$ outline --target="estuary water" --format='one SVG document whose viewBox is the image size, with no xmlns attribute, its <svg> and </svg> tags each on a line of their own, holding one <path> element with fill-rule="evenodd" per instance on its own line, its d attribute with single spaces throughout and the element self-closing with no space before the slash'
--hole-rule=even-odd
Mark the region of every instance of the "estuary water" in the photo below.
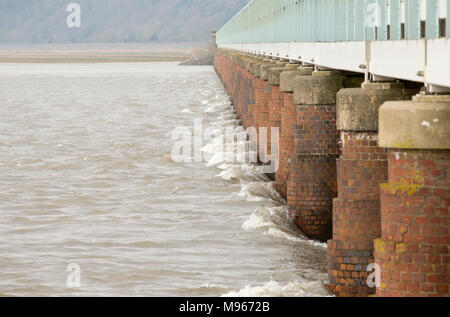
<svg viewBox="0 0 450 317">
<path fill-rule="evenodd" d="M 202 162 L 178 162 L 170 155 L 176 141 L 171 137 L 175 128 L 184 127 L 193 130 L 194 120 L 201 120 L 205 126 L 238 134 L 242 133 L 223 87 L 212 66 L 182 67 L 174 63 L 114 63 L 110 64 L 0 64 L 0 296 L 328 296 L 323 284 L 327 277 L 326 245 L 306 239 L 288 219 L 286 203 L 273 189 L 271 182 L 252 164 L 224 162 L 217 158 L 217 138 L 202 144 L 202 148 L 211 158 Z"/>
</svg>

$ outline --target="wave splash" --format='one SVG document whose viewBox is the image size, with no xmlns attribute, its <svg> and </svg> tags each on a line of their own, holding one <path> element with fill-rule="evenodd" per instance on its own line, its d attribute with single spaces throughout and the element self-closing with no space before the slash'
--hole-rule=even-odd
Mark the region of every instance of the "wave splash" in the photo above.
<svg viewBox="0 0 450 317">
<path fill-rule="evenodd" d="M 235 163 L 225 162 L 223 158 L 227 156 L 226 150 L 232 149 L 236 155 L 235 158 L 243 157 L 249 153 L 241 153 L 243 149 L 249 150 L 249 141 L 241 141 L 247 144 L 242 144 L 234 140 L 247 140 L 242 136 L 246 133 L 237 118 L 235 110 L 230 101 L 222 99 L 212 102 L 204 112 L 213 115 L 211 124 L 218 132 L 217 137 L 213 137 L 208 144 L 203 147 L 203 152 L 208 154 L 210 158 L 207 163 L 208 166 L 214 166 L 222 171 L 217 176 L 227 181 L 240 183 L 241 189 L 238 196 L 250 201 L 260 201 L 269 206 L 259 208 L 254 211 L 242 225 L 242 230 L 254 230 L 263 229 L 263 234 L 278 238 L 286 239 L 291 241 L 308 243 L 317 246 L 326 248 L 326 244 L 310 240 L 310 239 L 303 235 L 289 217 L 288 213 L 287 202 L 275 189 L 268 176 L 263 173 L 260 166 L 246 162 L 242 163 Z"/>
<path fill-rule="evenodd" d="M 303 234 L 289 217 L 287 202 L 275 189 L 268 176 L 262 172 L 262 168 L 256 164 L 246 163 L 231 163 L 224 160 L 227 156 L 226 150 L 233 150 L 236 158 L 246 158 L 249 153 L 241 153 L 242 149 L 250 150 L 249 141 L 241 141 L 248 139 L 242 136 L 246 134 L 241 124 L 241 120 L 238 120 L 234 108 L 229 101 L 222 101 L 211 104 L 205 112 L 214 116 L 211 124 L 217 131 L 218 137 L 212 138 L 208 144 L 204 146 L 203 152 L 209 154 L 208 166 L 213 166 L 220 170 L 218 177 L 230 182 L 239 183 L 241 187 L 238 196 L 248 201 L 258 201 L 263 202 L 265 206 L 258 208 L 251 213 L 242 225 L 243 231 L 259 230 L 265 235 L 280 239 L 284 239 L 295 243 L 299 243 L 309 247 L 326 248 L 326 244 L 311 240 Z M 305 279 L 301 276 L 295 281 L 285 284 L 281 284 L 275 280 L 259 286 L 249 285 L 238 291 L 231 291 L 221 296 L 226 297 L 277 297 L 328 296 L 328 293 L 323 285 L 326 275 L 316 274 L 314 279 Z M 233 144 L 226 143 L 233 139 Z M 238 142 L 247 142 L 244 145 Z"/>
<path fill-rule="evenodd" d="M 220 297 L 313 297 L 324 297 L 329 296 L 324 287 L 322 281 L 294 281 L 283 285 L 275 281 L 271 281 L 264 284 L 265 285 L 256 286 L 246 285 L 243 289 L 226 293 Z"/>
</svg>

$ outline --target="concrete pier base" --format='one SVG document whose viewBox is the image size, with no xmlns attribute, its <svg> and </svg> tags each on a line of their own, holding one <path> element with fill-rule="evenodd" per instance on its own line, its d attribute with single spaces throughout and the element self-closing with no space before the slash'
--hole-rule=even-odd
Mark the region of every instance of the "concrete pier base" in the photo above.
<svg viewBox="0 0 450 317">
<path fill-rule="evenodd" d="M 377 288 L 377 296 L 449 296 L 450 274 L 448 247 L 450 243 L 449 227 L 450 185 L 450 96 L 417 96 L 411 101 L 385 103 L 380 110 L 380 145 L 388 149 L 388 181 L 381 186 L 381 239 L 375 240 L 375 259 L 381 271 L 381 282 Z"/>
</svg>

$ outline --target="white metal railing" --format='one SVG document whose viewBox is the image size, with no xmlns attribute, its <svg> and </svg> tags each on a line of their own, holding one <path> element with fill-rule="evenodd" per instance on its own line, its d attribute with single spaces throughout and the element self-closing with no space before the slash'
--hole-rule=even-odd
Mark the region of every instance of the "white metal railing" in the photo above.
<svg viewBox="0 0 450 317">
<path fill-rule="evenodd" d="M 217 46 L 231 49 L 299 61 L 325 67 L 365 73 L 379 79 L 395 78 L 420 82 L 424 82 L 431 92 L 444 92 L 450 89 L 450 15 L 450 0 L 253 0 L 217 32 Z"/>
</svg>

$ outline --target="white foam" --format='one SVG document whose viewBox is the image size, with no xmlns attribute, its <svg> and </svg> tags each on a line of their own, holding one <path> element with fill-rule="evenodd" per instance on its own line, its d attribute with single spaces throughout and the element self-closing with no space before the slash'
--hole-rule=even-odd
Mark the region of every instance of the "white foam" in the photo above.
<svg viewBox="0 0 450 317">
<path fill-rule="evenodd" d="M 209 160 L 207 164 L 209 167 L 218 165 L 224 162 L 224 157 L 223 153 L 215 153 Z"/>
<path fill-rule="evenodd" d="M 207 144 L 202 148 L 202 150 L 204 153 L 213 154 L 223 151 L 223 146 L 222 139 L 221 137 L 217 137 L 213 139 Z"/>
<path fill-rule="evenodd" d="M 205 283 L 206 284 L 202 284 L 199 288 L 200 289 L 217 290 L 225 290 L 230 289 L 226 286 L 221 284 Z"/>
<path fill-rule="evenodd" d="M 224 163 L 217 166 L 216 166 L 218 169 L 225 170 L 234 166 L 233 164 L 228 163 L 224 162 Z"/>
<path fill-rule="evenodd" d="M 250 215 L 247 221 L 245 221 L 242 225 L 242 229 L 247 230 L 252 230 L 262 228 L 268 228 L 274 225 L 272 221 L 270 216 L 270 212 L 267 207 L 263 207 L 255 210 L 255 212 Z"/>
<path fill-rule="evenodd" d="M 219 116 L 219 120 L 234 120 L 236 119 L 236 115 L 232 113 L 223 113 L 223 114 Z"/>
<path fill-rule="evenodd" d="M 195 113 L 189 108 L 185 108 L 187 109 L 184 109 L 180 112 L 183 113 Z"/>
<path fill-rule="evenodd" d="M 242 171 L 238 166 L 235 166 L 231 167 L 222 171 L 218 176 L 224 179 L 225 180 L 231 181 L 232 180 L 239 180 L 243 178 Z"/>
<path fill-rule="evenodd" d="M 220 297 L 326 297 L 330 296 L 325 287 L 322 281 L 313 281 L 309 282 L 303 281 L 294 281 L 283 285 L 275 281 L 270 281 L 263 285 L 257 286 L 248 285 L 240 290 L 227 293 Z"/>
<path fill-rule="evenodd" d="M 276 202 L 280 204 L 285 204 L 286 202 L 277 191 L 273 188 L 273 182 L 263 182 L 254 182 L 246 183 L 242 184 L 241 189 L 239 196 L 244 197 L 249 201 L 271 201 Z"/>
<path fill-rule="evenodd" d="M 242 182 L 247 181 L 258 181 L 265 182 L 269 180 L 266 175 L 262 173 L 258 167 L 254 165 L 248 164 L 239 165 L 227 163 L 223 163 L 217 167 L 223 170 L 218 176 L 226 180 L 237 180 Z"/>
<path fill-rule="evenodd" d="M 302 237 L 294 236 L 288 233 L 277 228 L 272 227 L 268 229 L 268 230 L 265 234 L 272 237 L 281 238 L 296 242 L 305 242 L 311 245 L 327 249 L 327 244 L 312 240 L 306 237 Z"/>
<path fill-rule="evenodd" d="M 209 106 L 205 111 L 205 113 L 209 114 L 220 113 L 234 113 L 234 112 L 231 108 L 230 102 L 228 101 L 220 101 L 209 104 Z"/>
<path fill-rule="evenodd" d="M 212 114 L 216 112 L 216 108 L 213 106 L 208 107 L 205 111 L 205 113 L 210 114 Z"/>
<path fill-rule="evenodd" d="M 231 162 L 227 160 L 227 155 L 226 150 L 232 149 L 234 154 L 230 157 L 238 158 L 240 162 L 246 161 L 249 157 L 249 141 L 244 141 L 246 133 L 241 125 L 239 125 L 240 121 L 236 119 L 236 113 L 228 101 L 224 104 L 213 104 L 205 112 L 218 112 L 219 114 L 216 120 L 211 123 L 211 125 L 217 127 L 218 137 L 212 139 L 202 150 L 211 156 L 207 164 L 209 166 L 214 166 L 222 170 L 217 176 L 227 181 L 241 182 L 241 189 L 239 196 L 244 198 L 248 201 L 260 202 L 267 202 L 277 207 L 264 207 L 256 209 L 242 225 L 242 230 L 252 230 L 263 229 L 265 235 L 269 236 L 326 248 L 326 244 L 311 240 L 302 234 L 297 227 L 289 217 L 285 199 L 274 189 L 273 182 L 269 182 L 269 178 L 262 171 L 262 167 L 255 164 Z M 233 144 L 225 143 L 230 140 L 233 140 Z M 247 149 L 242 153 L 243 149 Z"/>
<path fill-rule="evenodd" d="M 264 229 L 264 235 L 270 236 L 272 237 L 285 239 L 296 242 L 303 243 L 323 248 L 327 248 L 327 244 L 312 240 L 307 237 L 297 228 L 288 215 L 288 211 L 286 206 L 281 206 L 277 207 L 263 207 L 256 209 L 242 225 L 242 230 L 251 230 Z"/>
</svg>

